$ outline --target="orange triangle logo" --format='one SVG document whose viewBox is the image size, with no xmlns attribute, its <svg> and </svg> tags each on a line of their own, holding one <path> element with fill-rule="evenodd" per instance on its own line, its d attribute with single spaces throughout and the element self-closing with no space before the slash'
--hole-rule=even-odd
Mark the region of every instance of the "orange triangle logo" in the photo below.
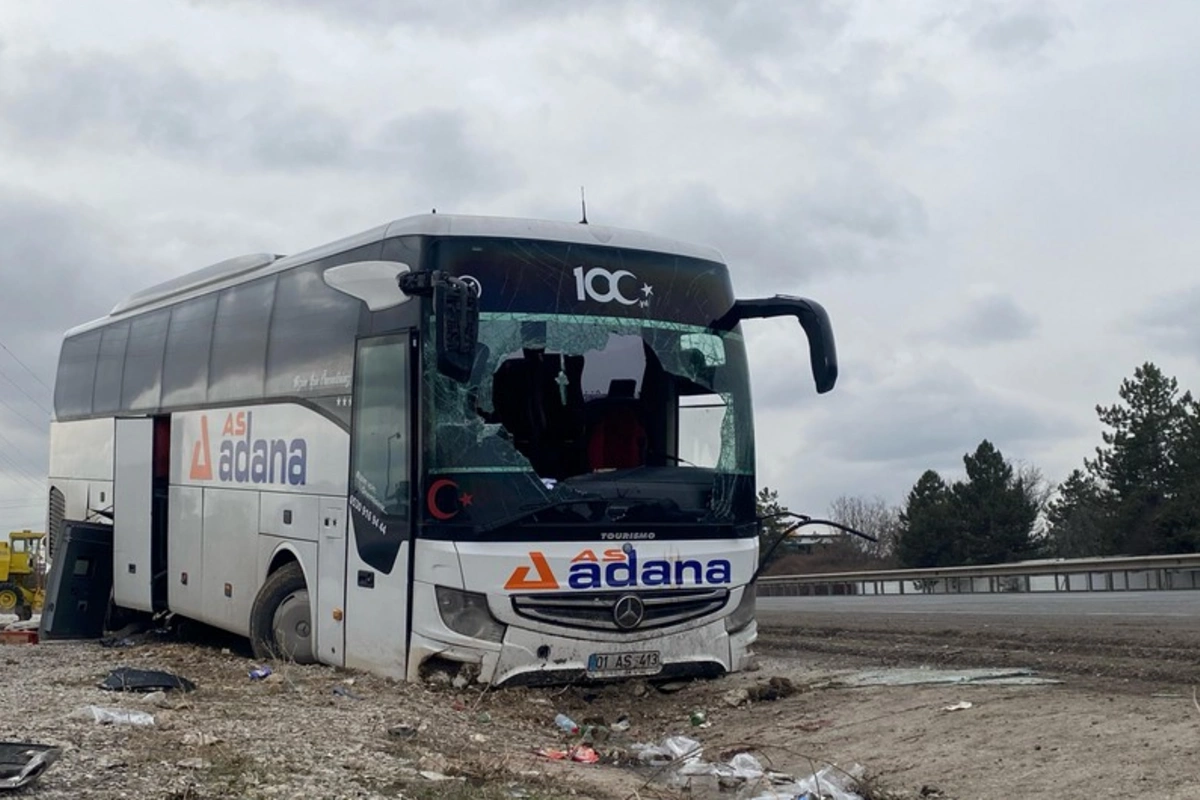
<svg viewBox="0 0 1200 800">
<path fill-rule="evenodd" d="M 194 444 L 189 475 L 191 480 L 203 481 L 212 479 L 213 477 L 206 415 L 202 415 L 200 420 L 201 434 L 200 439 Z"/>
<path fill-rule="evenodd" d="M 516 568 L 504 586 L 504 590 L 551 590 L 558 589 L 559 585 L 544 555 L 540 552 L 534 551 L 529 554 L 537 575 L 534 580 L 529 577 L 531 569 L 529 566 L 520 566 Z"/>
</svg>

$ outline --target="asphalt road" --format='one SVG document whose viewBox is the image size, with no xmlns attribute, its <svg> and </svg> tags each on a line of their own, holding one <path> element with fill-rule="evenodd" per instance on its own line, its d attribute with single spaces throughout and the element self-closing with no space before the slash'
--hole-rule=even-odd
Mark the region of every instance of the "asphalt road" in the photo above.
<svg viewBox="0 0 1200 800">
<path fill-rule="evenodd" d="M 1009 593 L 961 595 L 909 595 L 806 597 L 760 597 L 757 602 L 760 625 L 789 625 L 797 622 L 797 615 L 916 615 L 925 617 L 984 616 L 1019 617 L 1054 617 L 1065 621 L 1097 617 L 1131 618 L 1192 618 L 1200 622 L 1200 591 L 1180 590 L 1176 591 L 1067 593 Z"/>
<path fill-rule="evenodd" d="M 759 636 L 756 651 L 791 657 L 853 659 L 872 665 L 1025 666 L 1048 672 L 1127 682 L 1200 684 L 1200 590 L 1146 592 L 800 597 L 763 597 L 758 599 Z"/>
</svg>

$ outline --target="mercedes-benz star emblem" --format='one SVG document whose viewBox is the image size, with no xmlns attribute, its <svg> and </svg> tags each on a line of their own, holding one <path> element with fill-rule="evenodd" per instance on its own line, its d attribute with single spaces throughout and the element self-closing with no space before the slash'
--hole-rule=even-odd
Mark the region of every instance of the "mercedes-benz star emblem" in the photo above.
<svg viewBox="0 0 1200 800">
<path fill-rule="evenodd" d="M 618 629 L 629 630 L 636 628 L 643 621 L 644 613 L 644 604 L 637 595 L 625 595 L 618 599 L 613 609 L 613 617 Z"/>
</svg>

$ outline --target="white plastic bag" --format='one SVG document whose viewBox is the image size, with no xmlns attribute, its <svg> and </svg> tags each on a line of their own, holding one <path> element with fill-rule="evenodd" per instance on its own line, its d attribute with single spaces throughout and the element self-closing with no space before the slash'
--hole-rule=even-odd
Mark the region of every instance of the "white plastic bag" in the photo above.
<svg viewBox="0 0 1200 800">
<path fill-rule="evenodd" d="M 90 719 L 98 724 L 112 724 L 142 726 L 151 726 L 155 724 L 154 718 L 151 714 L 140 711 L 131 711 L 122 709 L 101 707 L 91 705 L 82 707 L 72 714 L 72 718 L 79 719 Z"/>
</svg>

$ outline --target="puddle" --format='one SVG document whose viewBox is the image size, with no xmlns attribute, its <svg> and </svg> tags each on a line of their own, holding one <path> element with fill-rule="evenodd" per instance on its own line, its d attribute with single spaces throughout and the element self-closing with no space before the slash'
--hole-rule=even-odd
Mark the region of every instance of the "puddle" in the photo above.
<svg viewBox="0 0 1200 800">
<path fill-rule="evenodd" d="M 981 669 L 943 670 L 928 668 L 899 668 L 895 669 L 867 670 L 841 677 L 832 681 L 837 685 L 858 687 L 865 686 L 894 686 L 936 684 L 971 685 L 1035 685 L 1058 684 L 1058 680 L 1039 677 L 1030 669 Z"/>
</svg>

